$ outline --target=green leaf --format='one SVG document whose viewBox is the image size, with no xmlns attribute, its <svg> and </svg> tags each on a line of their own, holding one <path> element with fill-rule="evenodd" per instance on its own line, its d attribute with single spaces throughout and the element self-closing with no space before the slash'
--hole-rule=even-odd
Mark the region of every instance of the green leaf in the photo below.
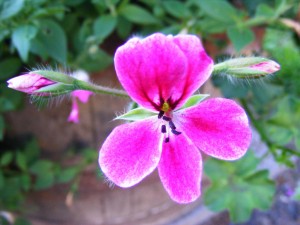
<svg viewBox="0 0 300 225">
<path fill-rule="evenodd" d="M 270 19 L 274 17 L 274 9 L 273 9 L 266 4 L 262 3 L 263 4 L 259 4 L 256 10 L 255 17 L 260 17 L 268 19 Z"/>
<path fill-rule="evenodd" d="M 198 0 L 194 2 L 205 12 L 203 13 L 205 13 L 212 18 L 221 22 L 222 23 L 232 23 L 240 18 L 239 17 L 237 10 L 230 4 L 225 0 L 211 0 L 207 1 L 203 0 Z"/>
<path fill-rule="evenodd" d="M 45 56 L 48 55 L 50 56 L 61 63 L 66 63 L 67 49 L 67 41 L 66 36 L 64 31 L 59 24 L 51 20 L 40 20 L 40 27 L 38 35 L 32 40 L 32 44 L 31 51 L 41 56 Z"/>
<path fill-rule="evenodd" d="M 250 150 L 241 160 L 231 162 L 221 161 L 211 158 L 205 162 L 204 171 L 211 180 L 211 186 L 204 192 L 204 202 L 212 211 L 221 211 L 226 209 L 229 211 L 231 219 L 234 223 L 243 222 L 249 218 L 253 209 L 266 209 L 271 206 L 273 197 L 275 193 L 275 186 L 274 182 L 268 179 L 268 171 L 265 170 L 257 171 L 256 168 L 258 164 L 258 160 Z"/>
<path fill-rule="evenodd" d="M 0 115 L 0 141 L 2 141 L 4 136 L 5 126 L 5 121 L 2 115 Z"/>
<path fill-rule="evenodd" d="M 31 178 L 29 174 L 22 174 L 20 177 L 20 181 L 22 189 L 25 191 L 29 191 L 30 188 L 32 183 Z"/>
<path fill-rule="evenodd" d="M 19 168 L 24 171 L 28 170 L 27 169 L 27 163 L 26 158 L 24 154 L 25 153 L 20 152 L 17 152 L 16 155 L 16 163 Z"/>
<path fill-rule="evenodd" d="M 0 69 L 1 73 L 0 77 L 0 81 L 3 81 L 9 78 L 13 75 L 14 75 L 18 72 L 19 72 L 21 65 L 22 65 L 20 59 L 16 57 L 10 57 L 12 58 L 7 58 L 0 62 Z"/>
<path fill-rule="evenodd" d="M 86 164 L 90 164 L 94 162 L 98 157 L 98 155 L 97 151 L 94 150 L 96 149 L 87 148 L 83 150 L 82 155 L 83 158 L 86 163 Z"/>
<path fill-rule="evenodd" d="M 141 108 L 137 108 L 132 110 L 131 110 L 128 112 L 115 118 L 116 119 L 126 120 L 133 121 L 137 121 L 145 119 L 149 117 L 157 115 L 157 114 L 154 113 L 145 109 Z"/>
<path fill-rule="evenodd" d="M 94 33 L 97 37 L 98 38 L 102 40 L 109 36 L 112 33 L 116 26 L 117 20 L 118 19 L 114 16 L 110 15 L 103 15 L 94 21 L 93 27 Z"/>
<path fill-rule="evenodd" d="M 10 164 L 12 162 L 13 158 L 13 153 L 11 152 L 5 152 L 1 157 L 0 161 L 0 165 L 2 166 L 6 166 Z"/>
<path fill-rule="evenodd" d="M 121 8 L 119 13 L 131 22 L 144 25 L 155 24 L 157 24 L 159 21 L 147 11 L 143 8 L 139 6 L 131 4 L 128 4 L 122 7 Z"/>
<path fill-rule="evenodd" d="M 130 22 L 122 16 L 120 16 L 118 17 L 117 28 L 117 32 L 120 37 L 124 39 L 126 39 L 130 34 L 132 27 L 132 23 Z"/>
<path fill-rule="evenodd" d="M 21 11 L 24 5 L 25 0 L 3 0 L 1 1 L 0 2 L 0 20 L 8 19 L 9 18 L 15 15 Z"/>
<path fill-rule="evenodd" d="M 47 172 L 52 170 L 53 166 L 53 163 L 51 161 L 45 160 L 38 160 L 40 161 L 36 161 L 30 168 L 30 171 L 34 174 L 42 174 L 47 173 Z"/>
<path fill-rule="evenodd" d="M 26 145 L 24 149 L 24 153 L 26 154 L 26 158 L 28 162 L 28 165 L 32 165 L 30 164 L 34 162 L 39 158 L 40 153 L 39 148 L 39 146 L 36 140 L 37 139 L 34 139 L 26 143 Z"/>
<path fill-rule="evenodd" d="M 166 0 L 161 2 L 166 11 L 173 16 L 177 18 L 186 18 L 190 16 L 190 13 L 187 7 L 182 2 L 173 0 Z"/>
<path fill-rule="evenodd" d="M 238 51 L 242 50 L 242 49 L 253 41 L 254 41 L 255 37 L 254 33 L 249 29 L 248 28 L 244 28 L 240 29 L 236 27 L 232 27 L 227 30 L 227 34 L 233 45 L 236 50 Z"/>
<path fill-rule="evenodd" d="M 45 160 L 39 160 L 30 167 L 30 171 L 35 175 L 36 175 L 36 180 L 34 186 L 35 189 L 37 190 L 44 189 L 50 187 L 54 184 L 55 178 L 53 168 L 54 170 L 54 165 L 51 161 Z"/>
<path fill-rule="evenodd" d="M 195 105 L 199 103 L 209 96 L 209 94 L 197 94 L 199 95 L 195 95 L 191 96 L 181 108 L 182 109 L 190 107 Z"/>
<path fill-rule="evenodd" d="M 300 120 L 299 122 L 300 114 L 300 101 L 298 98 L 290 96 L 286 96 L 278 100 L 275 109 L 275 113 L 270 117 L 269 122 L 275 125 L 290 129 L 295 126 L 296 130 L 300 125 Z"/>
<path fill-rule="evenodd" d="M 289 143 L 292 139 L 293 137 L 293 133 L 290 128 L 291 127 L 284 127 L 279 125 L 268 123 L 267 123 L 265 127 L 267 134 L 272 141 L 272 142 L 277 144 L 280 145 L 285 145 Z"/>
<path fill-rule="evenodd" d="M 31 40 L 36 36 L 37 32 L 37 28 L 31 25 L 22 25 L 24 26 L 17 27 L 17 28 L 13 30 L 12 37 L 12 41 L 14 45 L 17 49 L 19 54 L 22 59 L 22 60 L 26 62 L 28 58 L 28 55 L 30 47 Z"/>
<path fill-rule="evenodd" d="M 37 179 L 36 177 L 36 181 L 34 185 L 34 188 L 37 190 L 45 189 L 50 187 L 53 186 L 55 179 L 54 180 L 54 175 L 52 171 L 47 171 L 46 173 L 42 174 L 38 174 Z"/>
<path fill-rule="evenodd" d="M 76 167 L 71 167 L 69 168 L 63 169 L 59 175 L 58 176 L 58 182 L 62 183 L 66 183 L 69 182 L 76 177 L 76 176 L 79 172 L 79 169 Z"/>
<path fill-rule="evenodd" d="M 225 32 L 229 25 L 225 23 L 220 23 L 220 22 L 209 17 L 207 17 L 200 20 L 196 21 L 195 25 L 200 27 L 200 29 L 205 31 L 207 33 L 220 33 Z"/>
<path fill-rule="evenodd" d="M 5 205 L 5 208 L 8 210 L 16 210 L 18 207 L 18 210 L 21 203 L 24 198 L 24 194 L 22 194 L 21 189 L 20 180 L 18 176 L 7 176 L 5 180 L 5 184 L 6 188 L 3 188 L 0 192 L 1 206 Z"/>
<path fill-rule="evenodd" d="M 106 68 L 110 65 L 111 65 L 113 61 L 111 56 L 97 46 L 94 46 L 90 48 L 89 52 L 82 57 L 79 58 L 81 59 L 77 62 L 79 67 L 89 72 L 94 72 L 102 70 Z"/>
</svg>

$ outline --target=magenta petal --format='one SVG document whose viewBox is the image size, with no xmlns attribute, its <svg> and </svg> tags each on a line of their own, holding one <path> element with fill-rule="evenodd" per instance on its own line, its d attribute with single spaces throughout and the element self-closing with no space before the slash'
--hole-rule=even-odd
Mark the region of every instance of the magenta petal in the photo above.
<svg viewBox="0 0 300 225">
<path fill-rule="evenodd" d="M 161 100 L 168 100 L 172 95 L 172 98 L 179 98 L 182 93 L 177 91 L 183 89 L 184 83 L 181 81 L 185 80 L 188 65 L 187 58 L 178 46 L 173 42 L 173 36 L 167 36 L 156 33 L 144 39 L 134 38 L 130 39 L 127 43 L 117 49 L 115 56 L 115 67 L 119 79 L 124 88 L 135 101 L 146 108 L 154 110 L 158 110 L 156 106 L 160 105 Z"/>
<path fill-rule="evenodd" d="M 87 102 L 89 98 L 93 93 L 94 92 L 83 90 L 78 90 L 74 91 L 71 93 L 72 97 L 76 97 L 83 103 L 87 103 Z"/>
<path fill-rule="evenodd" d="M 185 82 L 185 86 L 181 86 L 182 90 L 177 90 L 183 95 L 179 100 L 176 108 L 180 108 L 185 102 L 187 98 L 195 92 L 210 76 L 212 72 L 213 68 L 213 61 L 206 53 L 199 38 L 193 35 L 179 35 L 174 37 L 174 41 L 184 53 L 188 60 L 188 69 L 186 79 L 181 82 Z"/>
<path fill-rule="evenodd" d="M 155 118 L 132 123 L 124 124 L 115 128 L 105 141 L 100 151 L 99 158 L 99 163 L 102 170 L 109 180 L 122 187 L 129 187 L 135 185 L 152 172 L 157 166 L 161 154 L 162 136 L 159 129 L 159 124 L 155 122 L 158 120 Z"/>
<path fill-rule="evenodd" d="M 79 123 L 79 110 L 78 105 L 75 98 L 73 98 L 72 101 L 72 108 L 70 114 L 68 118 L 68 122 Z"/>
<path fill-rule="evenodd" d="M 163 149 L 161 159 L 158 166 L 159 175 L 164 186 L 171 198 L 175 201 L 179 203 L 187 203 L 191 202 L 195 200 L 199 197 L 201 193 L 200 188 L 201 177 L 202 171 L 202 162 L 201 155 L 199 151 L 193 143 L 189 140 L 182 134 L 174 137 L 174 135 L 170 136 L 170 143 L 163 143 Z"/>
<path fill-rule="evenodd" d="M 185 134 L 193 141 L 198 148 L 209 155 L 220 159 L 229 160 L 234 160 L 239 158 L 245 154 L 251 142 L 251 131 L 245 111 L 236 103 L 232 100 L 220 98 L 216 98 L 207 100 L 193 107 L 180 111 L 176 113 L 177 122 L 180 123 L 180 127 Z"/>
</svg>

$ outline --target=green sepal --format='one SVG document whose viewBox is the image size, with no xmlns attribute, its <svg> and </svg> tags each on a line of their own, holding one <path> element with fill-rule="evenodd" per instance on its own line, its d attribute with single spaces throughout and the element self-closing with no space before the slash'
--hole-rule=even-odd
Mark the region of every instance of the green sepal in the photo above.
<svg viewBox="0 0 300 225">
<path fill-rule="evenodd" d="M 209 96 L 209 94 L 197 94 L 199 95 L 195 95 L 191 96 L 181 108 L 182 109 L 190 107 L 195 105 L 199 103 Z"/>
<path fill-rule="evenodd" d="M 245 57 L 243 58 L 237 58 L 229 59 L 223 62 L 214 65 L 214 71 L 212 72 L 222 72 L 232 68 L 242 68 L 254 65 L 261 63 L 271 61 L 267 58 L 259 57 Z"/>
<path fill-rule="evenodd" d="M 138 108 L 131 110 L 122 115 L 119 116 L 115 118 L 115 120 L 119 119 L 122 120 L 137 121 L 145 119 L 150 117 L 153 116 L 157 115 L 156 113 L 149 111 L 143 108 Z"/>
<path fill-rule="evenodd" d="M 35 93 L 48 93 L 52 95 L 52 94 L 56 95 L 55 94 L 59 95 L 68 93 L 77 89 L 73 86 L 75 85 L 68 85 L 61 83 L 54 83 L 56 84 L 49 85 L 39 89 L 34 92 Z"/>
<path fill-rule="evenodd" d="M 34 70 L 36 71 L 31 71 L 30 74 L 38 74 L 50 80 L 61 83 L 68 84 L 73 84 L 76 79 L 71 76 L 68 75 L 61 72 L 45 70 Z"/>
</svg>

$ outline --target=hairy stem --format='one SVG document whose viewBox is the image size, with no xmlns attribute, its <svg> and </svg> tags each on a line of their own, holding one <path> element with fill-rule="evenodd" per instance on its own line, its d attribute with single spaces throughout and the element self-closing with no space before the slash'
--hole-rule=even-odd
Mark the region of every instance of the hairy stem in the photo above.
<svg viewBox="0 0 300 225">
<path fill-rule="evenodd" d="M 76 87 L 77 85 L 79 89 L 92 91 L 92 92 L 100 94 L 106 94 L 121 97 L 129 97 L 129 96 L 125 91 L 117 89 L 111 88 L 106 87 L 90 83 L 82 81 L 76 80 Z"/>
</svg>

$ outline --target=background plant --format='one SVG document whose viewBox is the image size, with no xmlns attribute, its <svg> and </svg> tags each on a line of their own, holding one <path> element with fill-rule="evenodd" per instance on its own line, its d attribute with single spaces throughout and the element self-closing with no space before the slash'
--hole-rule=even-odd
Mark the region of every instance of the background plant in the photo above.
<svg viewBox="0 0 300 225">
<path fill-rule="evenodd" d="M 177 0 L 143 0 L 139 1 L 121 0 L 13 0 L 0 0 L 0 83 L 0 140 L 4 143 L 9 142 L 5 138 L 6 127 L 4 114 L 21 108 L 24 99 L 22 94 L 7 89 L 4 83 L 7 79 L 38 64 L 66 65 L 72 70 L 83 69 L 89 72 L 100 71 L 111 65 L 114 48 L 133 35 L 146 35 L 157 31 L 174 34 L 187 32 L 200 35 L 210 54 L 215 56 L 216 62 L 237 55 L 266 55 L 276 60 L 281 66 L 281 71 L 269 80 L 231 82 L 231 74 L 218 74 L 213 77 L 214 84 L 220 88 L 225 97 L 238 99 L 246 110 L 253 126 L 258 132 L 262 140 L 268 147 L 268 153 L 273 155 L 277 163 L 283 163 L 288 166 L 293 166 L 292 156 L 300 157 L 300 88 L 300 72 L 299 25 L 299 0 L 249 0 L 237 1 L 215 0 L 206 1 L 196 0 L 181 1 Z M 22 200 L 30 189 L 37 189 L 38 175 L 34 171 L 34 163 L 44 166 L 46 175 L 49 179 L 42 184 L 43 188 L 51 187 L 58 181 L 56 175 L 60 164 L 43 160 L 36 154 L 34 158 L 30 158 L 31 151 L 36 151 L 39 147 L 29 142 L 14 150 L 1 143 L 1 153 L 0 188 L 12 184 L 17 194 L 13 205 L 8 204 L 5 199 L 1 199 L 1 209 L 19 211 Z M 217 189 L 218 181 L 214 180 L 213 169 L 219 167 L 224 167 L 224 176 L 230 176 L 235 181 L 248 182 L 243 172 L 236 172 L 240 163 L 228 164 L 210 160 L 205 170 L 213 185 L 207 190 L 206 203 L 211 209 L 219 211 L 228 208 L 235 223 L 249 218 L 252 208 L 265 208 L 271 204 L 272 196 L 268 196 L 265 202 L 250 203 L 250 200 L 240 202 L 241 208 L 250 207 L 244 215 L 233 209 L 233 200 L 229 198 L 218 204 L 210 197 L 209 192 L 216 191 L 220 195 L 234 193 L 235 188 Z M 265 172 L 257 171 L 253 156 L 246 156 L 243 160 L 251 174 L 259 174 L 252 177 L 260 190 L 271 189 L 271 182 Z M 76 177 L 84 167 L 69 169 L 74 172 L 72 178 Z M 246 48 L 251 43 L 255 43 L 255 48 Z M 65 181 L 73 180 L 65 178 Z M 13 172 L 8 172 L 13 168 Z"/>
</svg>

